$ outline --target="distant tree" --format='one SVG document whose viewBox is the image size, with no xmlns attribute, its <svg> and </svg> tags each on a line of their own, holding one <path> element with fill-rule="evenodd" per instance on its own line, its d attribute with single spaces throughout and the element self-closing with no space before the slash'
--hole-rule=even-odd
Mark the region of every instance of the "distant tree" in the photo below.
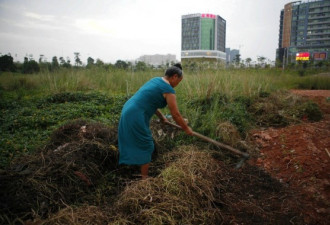
<svg viewBox="0 0 330 225">
<path fill-rule="evenodd" d="M 59 68 L 59 64 L 58 60 L 56 56 L 55 55 L 52 59 L 51 67 L 53 71 L 54 70 L 55 70 Z"/>
<path fill-rule="evenodd" d="M 88 68 L 93 66 L 94 64 L 94 59 L 90 57 L 88 57 L 87 62 L 87 66 L 85 67 L 89 67 Z"/>
<path fill-rule="evenodd" d="M 242 56 L 240 54 L 236 54 L 233 60 L 233 61 L 237 67 L 239 65 L 241 60 L 240 56 Z"/>
<path fill-rule="evenodd" d="M 128 67 L 128 65 L 125 61 L 119 60 L 118 59 L 114 65 L 116 68 L 121 69 L 127 69 Z"/>
<path fill-rule="evenodd" d="M 64 61 L 66 60 L 62 57 L 59 58 L 60 62 L 60 66 L 66 68 L 71 68 L 70 59 L 71 58 L 67 57 L 67 61 Z"/>
<path fill-rule="evenodd" d="M 43 62 L 44 60 L 44 55 L 42 53 L 39 58 L 39 64 Z"/>
<path fill-rule="evenodd" d="M 146 71 L 148 67 L 146 63 L 141 61 L 137 62 L 137 64 L 135 65 L 135 69 L 138 71 Z"/>
<path fill-rule="evenodd" d="M 65 65 L 65 59 L 62 57 L 59 58 L 60 62 L 60 64 L 62 67 L 64 63 Z"/>
<path fill-rule="evenodd" d="M 258 56 L 257 59 L 258 63 L 262 68 L 264 66 L 266 58 L 262 56 Z"/>
<path fill-rule="evenodd" d="M 247 66 L 250 67 L 250 66 L 252 59 L 250 58 L 246 58 L 245 61 Z"/>
<path fill-rule="evenodd" d="M 52 67 L 50 62 L 49 62 L 43 61 L 45 62 L 39 63 L 40 72 L 41 71 L 52 71 Z"/>
<path fill-rule="evenodd" d="M 32 59 L 28 59 L 26 56 L 24 59 L 23 67 L 22 68 L 22 72 L 25 74 L 30 74 L 35 73 L 40 71 L 40 69 L 39 65 L 36 61 Z"/>
<path fill-rule="evenodd" d="M 14 72 L 16 69 L 16 68 L 14 64 L 13 57 L 9 55 L 4 55 L 0 57 L 0 71 L 10 71 Z"/>
<path fill-rule="evenodd" d="M 51 63 L 47 62 L 47 59 L 42 53 L 39 58 L 39 67 L 41 71 L 50 71 L 52 70 L 52 66 Z"/>
<path fill-rule="evenodd" d="M 96 59 L 96 66 L 100 67 L 104 66 L 104 62 L 100 59 L 98 59 L 100 58 Z"/>
<path fill-rule="evenodd" d="M 80 53 L 78 52 L 74 52 L 75 58 L 75 66 L 79 66 L 82 65 L 82 61 L 80 59 Z"/>
<path fill-rule="evenodd" d="M 110 71 L 114 69 L 114 65 L 110 63 L 107 63 L 106 65 L 105 63 L 103 67 L 108 71 Z"/>
</svg>

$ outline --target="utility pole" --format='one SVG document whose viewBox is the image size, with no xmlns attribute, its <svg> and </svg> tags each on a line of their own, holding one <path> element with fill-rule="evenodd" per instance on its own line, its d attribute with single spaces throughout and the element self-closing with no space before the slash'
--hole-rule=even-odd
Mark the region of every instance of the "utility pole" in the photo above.
<svg viewBox="0 0 330 225">
<path fill-rule="evenodd" d="M 285 68 L 285 47 L 283 51 L 282 65 L 282 69 L 284 70 Z"/>
</svg>

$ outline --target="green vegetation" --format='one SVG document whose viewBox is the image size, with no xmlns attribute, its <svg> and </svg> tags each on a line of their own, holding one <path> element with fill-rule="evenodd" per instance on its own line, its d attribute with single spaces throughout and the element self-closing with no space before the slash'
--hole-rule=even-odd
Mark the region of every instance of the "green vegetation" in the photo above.
<svg viewBox="0 0 330 225">
<path fill-rule="evenodd" d="M 2 166 L 14 157 L 24 153 L 31 152 L 38 148 L 43 146 L 47 142 L 50 135 L 56 128 L 71 120 L 82 118 L 89 119 L 102 122 L 106 124 L 117 124 L 122 106 L 127 99 L 127 96 L 107 96 L 98 92 L 88 93 L 76 92 L 74 93 L 66 92 L 50 95 L 27 95 L 21 96 L 21 94 L 9 93 L 1 91 L 1 102 L 0 106 L 1 114 L 0 120 L 1 124 L 0 130 L 2 135 L 0 139 L 1 153 L 0 162 Z"/>
<path fill-rule="evenodd" d="M 164 71 L 147 68 L 141 71 L 92 66 L 86 69 L 72 68 L 59 68 L 51 73 L 47 70 L 34 74 L 25 75 L 20 73 L 4 72 L 0 74 L 0 99 L 1 121 L 0 130 L 1 134 L 0 143 L 0 167 L 4 167 L 10 160 L 19 155 L 32 152 L 44 145 L 53 131 L 60 126 L 69 121 L 80 118 L 97 121 L 109 125 L 115 125 L 118 121 L 123 104 L 141 85 L 154 76 L 162 76 Z M 285 90 L 295 88 L 322 89 L 330 89 L 330 75 L 309 75 L 301 76 L 295 71 L 283 71 L 279 69 L 210 69 L 197 72 L 187 71 L 182 82 L 176 89 L 179 108 L 182 113 L 189 121 L 194 130 L 212 138 L 225 141 L 222 136 L 217 134 L 218 125 L 227 122 L 235 126 L 240 136 L 244 138 L 249 130 L 257 126 L 283 126 L 297 122 L 304 117 L 314 121 L 319 120 L 322 116 L 317 106 L 289 94 Z M 193 138 L 183 141 L 180 134 L 174 141 L 173 145 L 184 142 L 191 142 Z M 169 114 L 168 110 L 164 108 L 163 112 Z"/>
</svg>

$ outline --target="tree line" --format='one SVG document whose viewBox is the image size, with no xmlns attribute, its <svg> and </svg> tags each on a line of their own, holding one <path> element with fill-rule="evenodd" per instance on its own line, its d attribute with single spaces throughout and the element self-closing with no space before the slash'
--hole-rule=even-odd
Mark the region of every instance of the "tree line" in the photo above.
<svg viewBox="0 0 330 225">
<path fill-rule="evenodd" d="M 151 69 L 163 69 L 175 63 L 172 62 L 156 67 L 146 64 L 145 62 L 139 61 L 134 64 L 123 60 L 117 60 L 114 64 L 110 63 L 105 63 L 99 59 L 94 60 L 91 56 L 87 58 L 87 64 L 85 64 L 81 61 L 79 52 L 74 52 L 74 60 L 72 63 L 69 57 L 61 57 L 53 56 L 51 62 L 49 62 L 45 59 L 44 55 L 40 55 L 38 62 L 34 60 L 32 55 L 24 57 L 23 63 L 19 62 L 15 62 L 11 54 L 3 55 L 0 54 L 0 71 L 7 71 L 28 74 L 37 73 L 41 71 L 56 71 L 62 68 L 84 68 L 89 69 L 97 67 L 98 68 L 102 68 L 108 70 L 113 70 L 117 69 L 135 71 L 145 71 Z M 237 54 L 231 62 L 227 62 L 226 64 L 214 62 L 210 62 L 204 59 L 182 62 L 187 70 L 194 71 L 198 71 L 211 68 L 241 68 L 239 69 L 248 68 L 269 68 L 274 66 L 280 68 L 282 67 L 283 63 L 279 61 L 274 62 L 262 56 L 257 56 L 257 62 L 253 62 L 251 58 L 241 59 L 241 55 Z M 286 65 L 286 69 L 296 69 L 317 68 L 330 68 L 330 60 L 320 61 L 315 62 L 312 58 L 310 61 L 300 62 L 302 61 L 292 62 Z"/>
<path fill-rule="evenodd" d="M 117 60 L 114 64 L 110 63 L 105 63 L 99 59 L 94 60 L 91 56 L 87 58 L 87 63 L 88 64 L 84 65 L 80 58 L 80 53 L 75 51 L 74 56 L 74 62 L 71 62 L 70 57 L 61 57 L 53 56 L 51 62 L 47 62 L 44 57 L 44 55 L 40 55 L 38 62 L 34 60 L 32 55 L 24 57 L 23 63 L 19 62 L 14 62 L 14 58 L 10 54 L 2 55 L 0 57 L 0 71 L 21 72 L 19 73 L 28 74 L 37 73 L 41 71 L 55 71 L 61 68 L 85 68 L 90 69 L 94 67 L 101 67 L 107 69 L 118 69 L 140 71 L 144 71 L 148 69 L 152 68 L 152 66 L 148 65 L 144 62 L 140 61 L 133 65 L 133 63 L 122 60 Z"/>
</svg>

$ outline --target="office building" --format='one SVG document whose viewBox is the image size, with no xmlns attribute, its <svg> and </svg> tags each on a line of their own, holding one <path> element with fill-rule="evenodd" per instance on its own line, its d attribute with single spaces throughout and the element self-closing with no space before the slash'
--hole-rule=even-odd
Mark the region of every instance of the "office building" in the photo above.
<svg viewBox="0 0 330 225">
<path fill-rule="evenodd" d="M 151 65 L 156 67 L 159 66 L 165 65 L 169 65 L 172 63 L 177 63 L 176 56 L 171 54 L 164 55 L 158 54 L 154 54 L 156 55 L 146 55 L 140 56 L 137 60 L 137 61 L 141 61 L 147 64 L 147 65 Z"/>
<path fill-rule="evenodd" d="M 328 59 L 330 47 L 330 0 L 314 0 L 305 2 L 299 1 L 291 2 L 285 5 L 280 14 L 280 18 L 279 39 L 278 48 L 276 52 L 276 59 L 284 65 L 290 63 L 295 63 L 298 61 L 314 60 L 315 61 Z"/>
<path fill-rule="evenodd" d="M 236 59 L 237 55 L 240 55 L 240 53 L 238 49 L 234 49 L 226 48 L 226 62 L 227 64 L 234 63 L 232 62 Z"/>
<path fill-rule="evenodd" d="M 182 29 L 181 56 L 181 60 L 190 59 L 205 59 L 205 58 L 217 61 L 223 60 L 221 61 L 225 62 L 226 60 L 225 46 L 226 38 L 226 21 L 221 17 L 217 15 L 211 14 L 201 14 L 197 13 L 197 14 L 182 15 Z"/>
</svg>

